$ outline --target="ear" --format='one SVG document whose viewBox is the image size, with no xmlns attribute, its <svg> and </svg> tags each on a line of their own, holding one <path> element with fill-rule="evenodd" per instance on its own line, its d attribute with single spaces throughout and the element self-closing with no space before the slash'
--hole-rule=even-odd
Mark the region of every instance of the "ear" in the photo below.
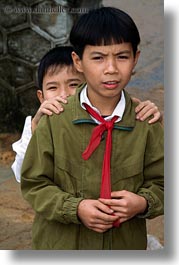
<svg viewBox="0 0 179 265">
<path fill-rule="evenodd" d="M 140 51 L 138 50 L 137 50 L 135 55 L 134 62 L 134 67 L 135 67 L 138 61 L 140 55 Z"/>
<path fill-rule="evenodd" d="M 73 51 L 71 55 L 72 55 L 73 62 L 75 67 L 77 71 L 82 73 L 83 71 L 80 57 Z"/>
<path fill-rule="evenodd" d="M 44 100 L 43 94 L 42 90 L 37 90 L 37 96 L 41 104 Z"/>
</svg>

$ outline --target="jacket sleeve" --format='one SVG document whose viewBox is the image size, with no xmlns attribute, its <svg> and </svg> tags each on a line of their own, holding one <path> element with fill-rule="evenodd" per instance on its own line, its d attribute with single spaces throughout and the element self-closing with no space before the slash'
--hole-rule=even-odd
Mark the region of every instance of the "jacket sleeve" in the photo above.
<svg viewBox="0 0 179 265">
<path fill-rule="evenodd" d="M 31 205 L 35 212 L 41 214 L 46 219 L 50 221 L 58 221 L 65 224 L 72 223 L 80 223 L 77 216 L 77 209 L 79 202 L 84 198 L 75 198 L 70 194 L 63 191 L 53 182 L 54 176 L 54 168 L 53 145 L 53 141 L 51 131 L 51 127 L 49 119 L 45 114 L 41 119 L 38 126 L 33 135 L 27 149 L 22 167 L 21 174 L 21 187 L 22 193 L 24 197 Z"/>
<path fill-rule="evenodd" d="M 139 217 L 146 218 L 153 218 L 163 214 L 164 212 L 164 148 L 163 133 L 163 129 L 159 122 L 155 124 L 151 125 L 150 124 L 147 140 L 145 153 L 144 166 L 144 181 L 143 186 L 139 189 L 138 194 L 146 198 L 148 203 L 148 207 L 146 211 L 143 215 L 139 215 Z"/>
</svg>

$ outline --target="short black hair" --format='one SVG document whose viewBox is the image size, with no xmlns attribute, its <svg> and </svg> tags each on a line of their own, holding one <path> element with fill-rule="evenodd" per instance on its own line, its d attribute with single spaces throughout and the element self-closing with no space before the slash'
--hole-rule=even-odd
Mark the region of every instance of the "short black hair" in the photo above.
<svg viewBox="0 0 179 265">
<path fill-rule="evenodd" d="M 128 42 L 132 44 L 133 52 L 135 56 L 137 48 L 140 42 L 140 37 L 139 32 L 136 25 L 133 20 L 128 14 L 121 10 L 116 8 L 110 7 L 102 7 L 102 8 L 91 10 L 87 13 L 81 16 L 78 20 L 74 25 L 70 33 L 70 41 L 73 46 L 76 53 L 77 53 L 81 59 L 86 45 L 98 46 L 103 45 L 119 44 L 124 42 Z"/>
<path fill-rule="evenodd" d="M 71 54 L 73 50 L 72 46 L 61 46 L 53 48 L 46 53 L 41 60 L 38 69 L 38 88 L 42 90 L 43 79 L 49 68 L 54 67 L 54 72 L 56 68 L 56 67 L 61 66 L 61 67 L 66 66 L 71 66 L 73 65 L 73 61 L 71 55 Z"/>
</svg>

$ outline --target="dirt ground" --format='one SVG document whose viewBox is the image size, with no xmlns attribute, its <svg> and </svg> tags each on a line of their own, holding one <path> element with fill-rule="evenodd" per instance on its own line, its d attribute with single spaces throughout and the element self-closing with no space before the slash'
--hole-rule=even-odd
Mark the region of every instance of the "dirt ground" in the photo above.
<svg viewBox="0 0 179 265">
<path fill-rule="evenodd" d="M 34 216 L 34 212 L 28 204 L 22 197 L 20 189 L 20 185 L 16 181 L 10 167 L 14 159 L 14 154 L 11 148 L 11 144 L 19 138 L 20 134 L 1 134 L 0 137 L 0 214 L 0 249 L 14 250 L 18 249 L 31 249 L 31 228 Z M 161 216 L 147 222 L 148 234 L 152 234 L 158 238 L 162 245 L 164 245 L 164 218 L 165 217 Z M 154 102 L 159 106 L 160 110 L 163 111 L 163 89 L 159 88 L 147 92 L 145 91 L 133 90 L 133 94 L 143 100 L 150 98 Z"/>
</svg>

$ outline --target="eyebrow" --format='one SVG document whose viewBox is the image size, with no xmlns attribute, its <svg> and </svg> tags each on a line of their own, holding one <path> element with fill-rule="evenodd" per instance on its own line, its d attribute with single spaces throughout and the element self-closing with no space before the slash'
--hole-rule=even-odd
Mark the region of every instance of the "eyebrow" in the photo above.
<svg viewBox="0 0 179 265">
<path fill-rule="evenodd" d="M 72 79 L 67 79 L 67 82 L 71 82 L 74 81 L 72 82 L 77 81 L 82 81 L 80 79 L 76 78 L 70 78 Z"/>
<path fill-rule="evenodd" d="M 114 55 L 128 54 L 132 53 L 131 52 L 130 50 L 122 50 L 124 51 L 120 51 L 113 54 Z M 106 56 L 109 54 L 101 52 L 97 51 L 95 51 L 90 54 L 93 56 L 99 55 Z"/>
<path fill-rule="evenodd" d="M 67 78 L 66 83 L 77 81 L 82 81 L 80 79 L 76 78 L 70 78 L 72 79 L 68 79 Z M 57 85 L 58 83 L 59 82 L 52 81 L 51 82 L 47 82 L 46 85 Z"/>
<path fill-rule="evenodd" d="M 47 82 L 46 85 L 55 85 L 59 82 L 51 81 L 53 82 Z"/>
</svg>

